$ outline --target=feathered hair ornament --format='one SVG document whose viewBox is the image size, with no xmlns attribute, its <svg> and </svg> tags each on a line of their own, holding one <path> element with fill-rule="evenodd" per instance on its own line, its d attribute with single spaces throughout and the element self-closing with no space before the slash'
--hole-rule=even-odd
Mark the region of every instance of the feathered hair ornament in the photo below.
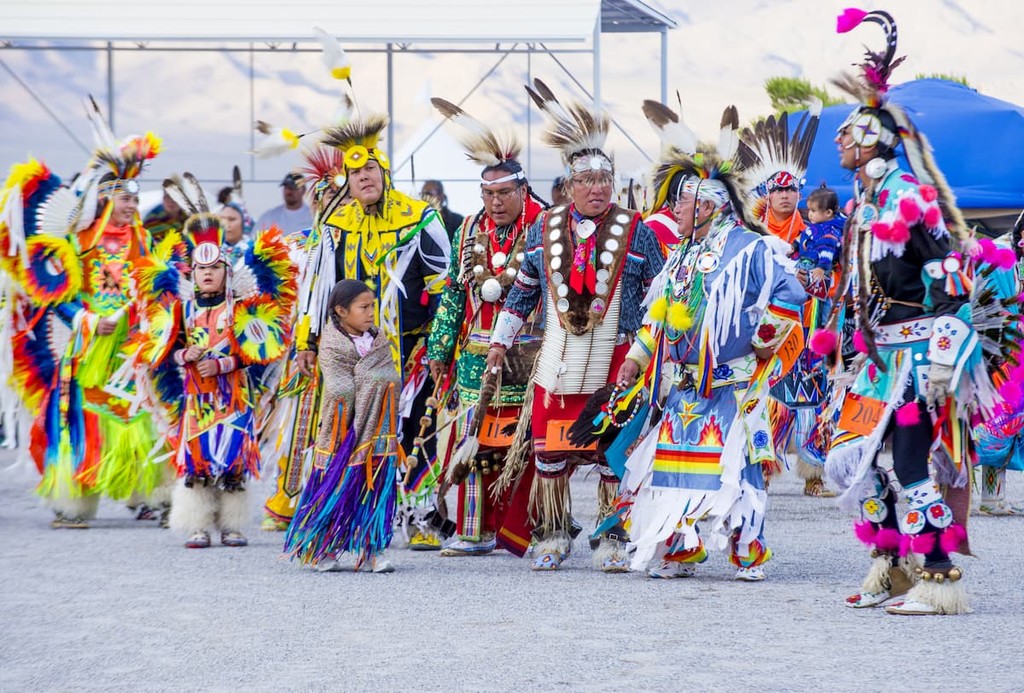
<svg viewBox="0 0 1024 693">
<path fill-rule="evenodd" d="M 90 95 L 85 102 L 86 113 L 93 127 L 96 148 L 90 168 L 108 169 L 107 179 L 99 183 L 98 192 L 99 197 L 110 197 L 122 193 L 138 195 L 140 186 L 136 180 L 141 174 L 146 163 L 160 153 L 163 141 L 151 132 L 141 136 L 131 136 L 119 142 L 112 131 L 95 99 Z"/>
<path fill-rule="evenodd" d="M 887 99 L 892 71 L 904 61 L 905 56 L 896 58 L 897 40 L 897 26 L 891 14 L 878 10 L 869 12 L 849 7 L 837 18 L 837 33 L 847 33 L 866 21 L 880 25 L 885 33 L 886 43 L 884 51 L 876 52 L 866 49 L 864 62 L 860 64 L 861 79 L 847 73 L 833 80 L 834 84 L 859 100 L 863 105 L 855 109 L 840 126 L 839 132 L 849 128 L 854 141 L 858 146 L 867 148 L 881 144 L 891 150 L 901 143 L 911 170 L 921 184 L 933 186 L 936 190 L 938 203 L 947 227 L 966 249 L 973 243 L 962 215 L 955 202 L 955 197 L 934 159 L 930 143 L 925 135 L 919 131 L 901 107 Z"/>
<path fill-rule="evenodd" d="M 313 206 L 318 210 L 326 212 L 331 208 L 324 218 L 328 218 L 333 209 L 348 193 L 348 184 L 344 161 L 344 151 L 318 143 L 315 147 L 304 149 L 303 155 L 304 165 L 297 170 L 304 176 L 304 183 L 307 185 Z"/>
<path fill-rule="evenodd" d="M 389 122 L 388 116 L 383 114 L 371 114 L 364 118 L 356 118 L 341 126 L 326 128 L 321 143 L 344 151 L 344 161 L 346 170 L 360 169 L 371 160 L 377 161 L 383 170 L 390 171 L 390 165 L 385 152 L 378 148 L 381 134 Z"/>
<path fill-rule="evenodd" d="M 435 97 L 430 101 L 442 115 L 460 128 L 456 137 L 465 150 L 468 159 L 486 168 L 492 168 L 513 161 L 518 165 L 518 159 L 522 150 L 522 144 L 514 133 L 509 131 L 498 133 L 456 105 L 444 99 Z"/>
<path fill-rule="evenodd" d="M 673 203 L 681 194 L 690 193 L 701 199 L 710 199 L 720 206 L 730 204 L 734 213 L 749 229 L 761 231 L 761 225 L 748 211 L 743 170 L 736 160 L 739 141 L 738 133 L 739 121 L 736 106 L 729 106 L 723 111 L 718 144 L 699 143 L 698 138 L 672 109 L 656 101 L 645 100 L 643 104 L 644 114 L 661 139 L 662 151 L 660 160 L 656 165 L 652 176 L 654 189 L 652 209 L 656 210 Z"/>
<path fill-rule="evenodd" d="M 569 176 L 590 171 L 613 173 L 612 161 L 603 151 L 610 126 L 610 119 L 605 112 L 596 113 L 579 102 L 570 103 L 567 107 L 560 103 L 551 90 L 542 80 L 535 78 L 533 88 L 526 84 L 526 89 L 531 98 L 548 119 L 549 125 L 542 138 L 544 143 L 558 149 Z"/>
<path fill-rule="evenodd" d="M 224 261 L 221 248 L 224 242 L 224 228 L 219 216 L 210 212 L 206 198 L 196 178 L 189 172 L 184 172 L 180 178 L 175 176 L 165 180 L 163 186 L 164 192 L 188 214 L 182 232 L 192 249 L 192 264 L 198 266 L 208 266 Z"/>
</svg>

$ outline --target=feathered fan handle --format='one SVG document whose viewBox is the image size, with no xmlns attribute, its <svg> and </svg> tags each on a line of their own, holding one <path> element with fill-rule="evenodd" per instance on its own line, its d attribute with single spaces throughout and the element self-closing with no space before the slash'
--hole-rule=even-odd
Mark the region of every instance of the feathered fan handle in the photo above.
<svg viewBox="0 0 1024 693">
<path fill-rule="evenodd" d="M 721 122 L 721 127 L 718 146 L 718 152 L 722 159 L 726 161 L 733 159 L 737 151 L 739 140 L 738 132 L 739 124 L 738 110 L 734 105 L 730 105 L 723 112 Z"/>
</svg>

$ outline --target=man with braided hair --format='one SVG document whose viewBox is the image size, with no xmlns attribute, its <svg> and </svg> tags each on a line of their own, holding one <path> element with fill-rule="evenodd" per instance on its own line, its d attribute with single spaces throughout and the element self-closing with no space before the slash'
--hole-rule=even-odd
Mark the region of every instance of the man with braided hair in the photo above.
<svg viewBox="0 0 1024 693">
<path fill-rule="evenodd" d="M 458 486 L 457 539 L 442 549 L 442 556 L 484 555 L 499 545 L 518 555 L 525 553 L 531 538 L 502 522 L 510 496 L 508 487 L 499 493 L 495 486 L 511 440 L 500 431 L 518 420 L 529 383 L 518 373 L 494 374 L 485 372 L 485 359 L 495 321 L 525 257 L 526 232 L 545 209 L 534 197 L 518 158 L 522 146 L 514 135 L 499 135 L 452 104 L 436 97 L 432 101 L 444 116 L 465 127 L 460 139 L 470 159 L 484 166 L 481 176 L 482 211 L 466 218 L 454 232 L 451 269 L 431 331 L 427 351 L 433 380 L 443 382 L 453 361 L 455 428 L 443 457 L 449 460 L 447 479 Z M 525 329 L 513 344 L 513 357 L 527 365 L 540 339 Z M 460 443 L 453 456 L 448 454 L 456 442 Z M 491 388 L 480 388 L 487 381 Z"/>
</svg>

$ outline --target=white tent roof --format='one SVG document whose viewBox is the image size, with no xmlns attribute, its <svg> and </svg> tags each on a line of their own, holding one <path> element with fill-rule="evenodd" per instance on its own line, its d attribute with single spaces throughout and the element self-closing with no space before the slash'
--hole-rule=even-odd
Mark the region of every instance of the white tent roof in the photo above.
<svg viewBox="0 0 1024 693">
<path fill-rule="evenodd" d="M 197 0 L 5 0 L 0 3 L 0 38 L 11 40 L 185 41 L 310 42 L 310 25 L 320 25 L 346 43 L 476 43 L 520 41 L 531 42 L 582 42 L 592 37 L 600 8 L 605 31 L 658 31 L 675 26 L 673 21 L 637 0 L 445 0 L 373 0 Z"/>
</svg>

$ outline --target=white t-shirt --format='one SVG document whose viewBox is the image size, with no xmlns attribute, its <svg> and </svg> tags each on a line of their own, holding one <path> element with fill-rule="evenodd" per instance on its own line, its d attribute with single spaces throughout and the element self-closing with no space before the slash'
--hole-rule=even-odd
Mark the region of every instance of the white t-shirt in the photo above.
<svg viewBox="0 0 1024 693">
<path fill-rule="evenodd" d="M 283 204 L 267 211 L 257 220 L 255 227 L 256 231 L 266 230 L 272 226 L 276 226 L 281 229 L 284 234 L 296 233 L 312 226 L 312 214 L 310 209 L 305 203 L 297 210 L 290 210 Z"/>
</svg>

